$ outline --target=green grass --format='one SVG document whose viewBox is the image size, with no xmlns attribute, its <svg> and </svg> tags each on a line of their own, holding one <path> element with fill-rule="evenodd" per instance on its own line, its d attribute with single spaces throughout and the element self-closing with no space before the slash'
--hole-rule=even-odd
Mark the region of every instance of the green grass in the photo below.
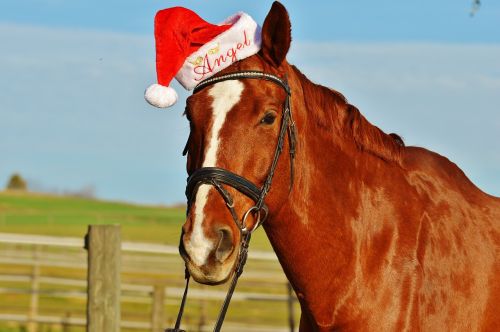
<svg viewBox="0 0 500 332">
<path fill-rule="evenodd" d="M 147 242 L 177 245 L 179 241 L 181 227 L 185 219 L 185 209 L 178 207 L 146 206 L 126 203 L 105 201 L 90 199 L 17 192 L 0 192 L 0 232 L 62 236 L 84 237 L 89 224 L 121 224 L 123 241 Z M 252 248 L 262 250 L 272 250 L 263 231 L 257 231 L 252 240 Z"/>
<path fill-rule="evenodd" d="M 181 227 L 185 220 L 185 210 L 181 207 L 148 206 L 71 197 L 13 192 L 0 192 L 0 232 L 62 236 L 83 237 L 86 233 L 89 224 L 121 224 L 123 241 L 145 242 L 178 245 Z M 227 318 L 229 322 L 282 326 L 286 324 L 286 304 L 280 303 L 255 301 L 244 303 L 235 301 L 230 307 Z M 161 273 L 144 270 L 137 272 L 122 272 L 122 282 L 135 284 L 136 282 L 149 284 L 160 283 L 181 288 L 183 265 L 181 258 L 172 256 L 161 260 Z M 40 314 L 63 316 L 69 312 L 76 317 L 85 315 L 85 302 L 81 299 L 40 296 Z M 244 273 L 236 291 L 259 292 L 270 294 L 284 294 L 284 284 L 279 280 L 256 281 L 249 278 L 250 274 Z M 0 294 L 0 313 L 26 313 L 29 305 L 29 294 Z M 149 320 L 151 305 L 124 302 L 122 306 L 122 318 L 129 320 Z M 55 277 L 85 279 L 86 271 L 77 269 L 45 266 L 41 270 L 41 275 Z M 246 267 L 246 272 L 282 273 L 278 262 L 256 261 L 249 261 Z M 196 324 L 200 316 L 201 302 L 193 300 L 187 303 L 185 323 Z M 19 264 L 0 264 L 0 271 L 6 274 L 29 275 L 32 267 Z M 263 230 L 258 230 L 252 238 L 251 249 L 272 250 Z M 216 301 L 206 301 L 203 310 L 209 320 L 214 320 L 221 304 Z M 172 299 L 164 306 L 168 321 L 173 322 L 178 306 L 178 301 Z M 0 322 L 0 332 L 14 332 L 24 331 L 23 324 Z M 41 290 L 81 290 L 81 288 L 61 285 L 42 285 Z M 26 289 L 28 283 L 10 282 L 0 282 L 0 287 Z M 31 250 L 29 246 L 0 245 L 0 250 Z M 62 331 L 60 326 L 44 325 L 38 331 Z M 45 248 L 44 254 L 60 254 L 61 248 Z M 66 331 L 75 332 L 84 331 L 84 328 L 72 327 Z M 295 311 L 298 319 L 299 308 L 297 303 Z M 70 248 L 65 251 L 74 251 L 83 250 Z M 124 255 L 124 267 L 128 264 Z M 219 290 L 228 286 L 217 286 Z M 204 287 L 194 284 L 193 288 Z"/>
</svg>

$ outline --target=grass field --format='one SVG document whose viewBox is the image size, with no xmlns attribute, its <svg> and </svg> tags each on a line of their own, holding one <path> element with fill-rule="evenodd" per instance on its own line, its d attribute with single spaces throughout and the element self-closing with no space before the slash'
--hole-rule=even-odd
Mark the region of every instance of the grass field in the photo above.
<svg viewBox="0 0 500 332">
<path fill-rule="evenodd" d="M 174 207 L 148 206 L 80 198 L 16 192 L 0 192 L 0 232 L 81 237 L 85 236 L 88 224 L 121 224 L 123 241 L 147 242 L 177 245 L 179 241 L 181 227 L 185 219 L 185 208 Z M 253 249 L 264 250 L 272 250 L 263 230 L 259 230 L 254 234 L 251 245 Z"/>
<path fill-rule="evenodd" d="M 8 192 L 0 192 L 0 232 L 79 237 L 85 236 L 89 224 L 121 224 L 123 241 L 147 242 L 177 245 L 185 214 L 184 207 L 145 206 L 116 202 L 28 193 Z M 254 325 L 281 326 L 286 325 L 287 312 L 285 303 L 252 301 L 232 303 L 227 317 L 229 322 L 236 322 Z M 269 294 L 285 294 L 284 279 L 278 262 L 250 261 L 236 292 L 257 292 Z M 122 283 L 134 284 L 139 281 L 182 286 L 182 260 L 178 257 L 172 257 L 162 262 L 160 275 L 143 269 L 140 273 L 122 272 Z M 53 315 L 63 315 L 66 310 L 79 317 L 85 317 L 85 301 L 81 299 L 40 297 L 40 314 Z M 20 314 L 26 313 L 29 303 L 29 294 L 5 294 L 0 294 L 0 313 Z M 200 310 L 204 310 L 209 319 L 215 319 L 220 303 L 216 301 L 207 301 L 205 309 L 201 309 L 199 301 L 188 302 L 186 310 L 186 321 L 196 323 L 200 316 Z M 127 320 L 148 319 L 151 308 L 150 304 L 122 303 L 122 317 Z M 51 277 L 72 278 L 85 280 L 86 270 L 51 267 L 43 267 L 40 274 Z M 0 264 L 0 274 L 27 275 L 31 274 L 31 267 L 26 265 L 12 264 Z M 272 250 L 263 230 L 258 230 L 252 240 L 251 249 Z M 257 282 L 248 277 L 260 271 L 282 276 L 277 279 Z M 0 323 L 0 332 L 13 332 L 24 331 L 24 327 L 16 323 Z M 178 300 L 171 299 L 165 306 L 170 321 L 178 308 Z M 29 246 L 0 246 L 0 252 L 16 252 L 32 250 Z M 41 284 L 41 291 L 71 290 L 69 286 Z M 0 287 L 26 289 L 27 284 L 2 281 Z M 61 331 L 59 327 L 45 326 L 39 331 Z M 68 331 L 75 332 L 84 331 L 84 328 L 72 327 Z M 60 254 L 56 248 L 44 254 Z M 225 289 L 227 285 L 214 288 L 219 290 Z M 301 311 L 296 304 L 296 316 Z M 124 256 L 124 267 L 129 264 Z M 205 287 L 194 284 L 193 288 Z"/>
</svg>

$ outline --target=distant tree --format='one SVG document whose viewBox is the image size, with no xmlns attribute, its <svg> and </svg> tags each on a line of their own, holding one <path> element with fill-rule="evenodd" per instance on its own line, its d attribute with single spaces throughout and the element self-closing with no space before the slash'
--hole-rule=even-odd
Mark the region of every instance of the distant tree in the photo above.
<svg viewBox="0 0 500 332">
<path fill-rule="evenodd" d="M 11 190 L 26 191 L 27 189 L 27 185 L 26 181 L 22 178 L 20 174 L 16 173 L 10 177 L 10 178 L 7 184 L 6 189 Z"/>
</svg>

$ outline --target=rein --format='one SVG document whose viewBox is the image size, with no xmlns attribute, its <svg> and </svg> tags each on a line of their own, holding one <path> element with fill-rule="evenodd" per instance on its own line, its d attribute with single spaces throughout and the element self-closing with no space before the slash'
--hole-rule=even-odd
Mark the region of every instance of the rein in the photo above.
<svg viewBox="0 0 500 332">
<path fill-rule="evenodd" d="M 274 75 L 258 71 L 242 71 L 210 78 L 202 81 L 195 88 L 193 94 L 216 83 L 228 80 L 251 79 L 267 80 L 279 85 L 285 90 L 286 94 L 283 106 L 281 124 L 278 138 L 271 165 L 267 176 L 262 187 L 259 187 L 247 179 L 228 170 L 216 167 L 203 167 L 196 170 L 187 178 L 186 195 L 188 201 L 187 212 L 194 201 L 198 189 L 201 184 L 206 184 L 214 186 L 224 200 L 231 214 L 233 220 L 240 230 L 240 247 L 238 259 L 231 283 L 220 311 L 213 332 L 219 332 L 221 328 L 233 293 L 247 259 L 249 244 L 252 233 L 267 219 L 269 211 L 264 201 L 270 189 L 279 158 L 282 152 L 286 135 L 288 135 L 290 159 L 290 191 L 293 185 L 294 171 L 293 165 L 296 145 L 296 130 L 292 115 L 290 102 L 291 90 L 286 80 L 280 78 Z M 254 201 L 255 205 L 248 209 L 240 219 L 234 208 L 234 202 L 233 198 L 223 185 L 232 187 Z M 180 325 L 187 296 L 190 276 L 186 268 L 186 285 L 174 329 L 166 329 L 165 332 L 186 332 L 180 329 Z M 256 217 L 256 223 L 250 230 L 245 222 L 251 213 Z"/>
</svg>

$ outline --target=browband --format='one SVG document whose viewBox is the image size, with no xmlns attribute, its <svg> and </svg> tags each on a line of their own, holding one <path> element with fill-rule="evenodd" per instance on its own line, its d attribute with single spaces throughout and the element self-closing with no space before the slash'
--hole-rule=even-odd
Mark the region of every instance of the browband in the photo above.
<svg viewBox="0 0 500 332">
<path fill-rule="evenodd" d="M 209 78 L 200 82 L 193 90 L 193 94 L 206 87 L 207 86 L 223 81 L 229 80 L 233 80 L 241 78 L 250 79 L 263 79 L 271 81 L 283 87 L 283 88 L 289 96 L 291 93 L 290 86 L 281 79 L 275 75 L 269 74 L 263 72 L 255 71 L 245 71 L 241 72 L 237 72 L 215 77 Z"/>
</svg>

